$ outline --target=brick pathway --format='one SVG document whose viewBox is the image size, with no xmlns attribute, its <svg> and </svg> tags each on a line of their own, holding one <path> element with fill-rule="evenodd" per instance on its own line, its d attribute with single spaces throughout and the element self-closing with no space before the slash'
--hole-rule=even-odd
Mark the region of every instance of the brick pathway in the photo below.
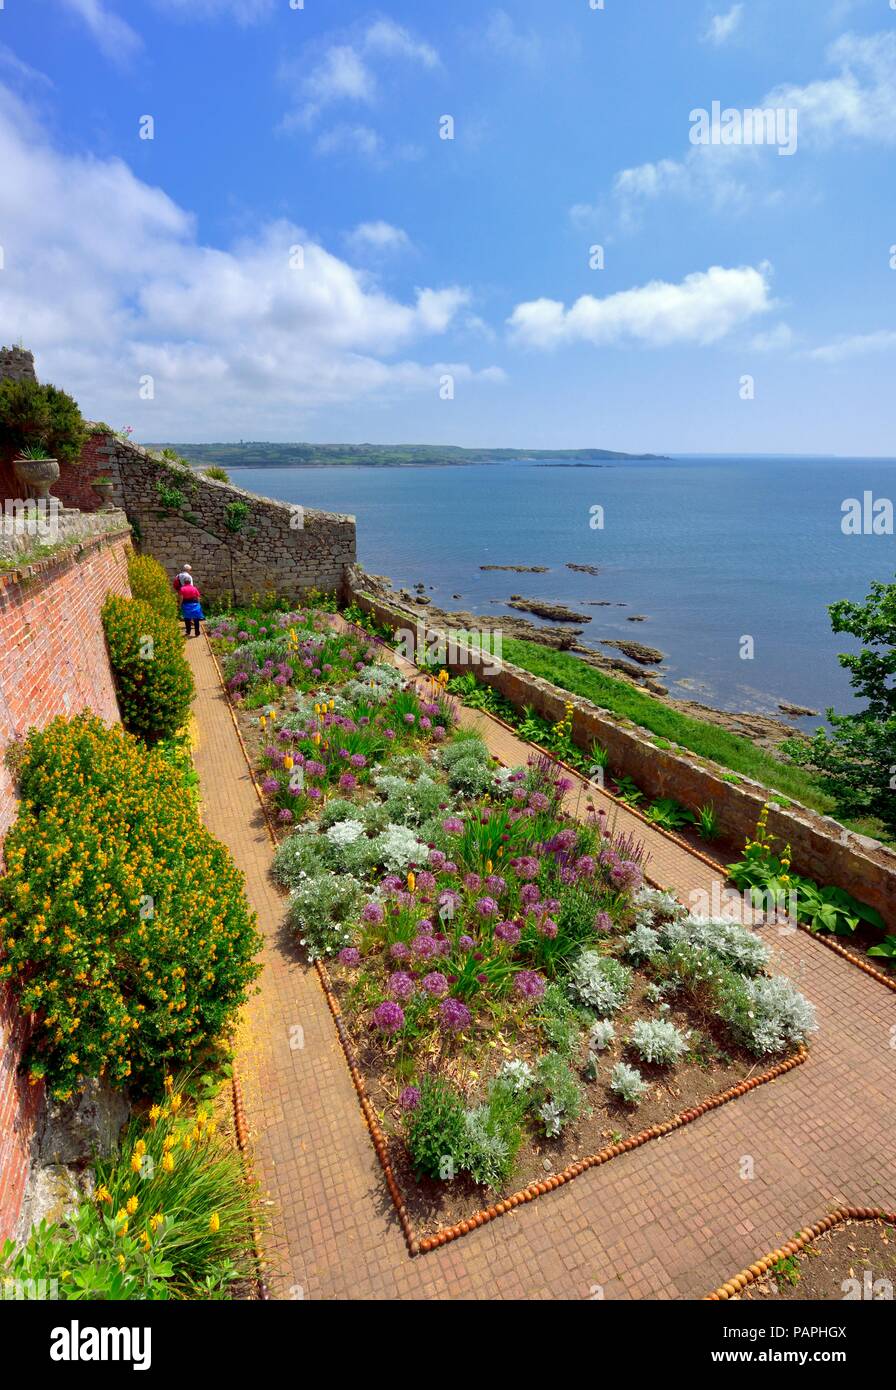
<svg viewBox="0 0 896 1390">
<path fill-rule="evenodd" d="M 896 1008 L 892 994 L 804 934 L 774 935 L 775 967 L 791 976 L 818 1007 L 820 1029 L 807 1064 L 673 1134 L 622 1156 L 434 1253 L 409 1259 L 315 972 L 302 963 L 284 926 L 284 902 L 267 875 L 272 847 L 206 641 L 192 641 L 186 646 L 197 684 L 198 765 L 206 824 L 228 844 L 242 871 L 266 941 L 260 991 L 249 1005 L 237 1049 L 257 1175 L 270 1210 L 271 1232 L 266 1244 L 271 1292 L 275 1298 L 352 1299 L 480 1299 L 697 1298 L 836 1204 L 892 1206 L 896 1198 Z M 707 882 L 708 866 L 637 821 L 651 849 L 651 874 L 684 893 Z M 508 751 L 508 731 L 492 724 L 488 740 L 495 751 Z"/>
</svg>

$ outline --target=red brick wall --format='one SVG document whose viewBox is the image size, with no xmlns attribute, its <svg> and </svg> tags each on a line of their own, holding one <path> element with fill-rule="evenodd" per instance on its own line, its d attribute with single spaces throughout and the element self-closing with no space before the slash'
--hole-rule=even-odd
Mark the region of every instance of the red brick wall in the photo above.
<svg viewBox="0 0 896 1390">
<path fill-rule="evenodd" d="M 108 457 L 98 457 L 98 450 L 108 442 L 108 433 L 90 434 L 79 458 L 75 463 L 64 463 L 60 465 L 60 479 L 51 489 L 52 494 L 65 506 L 75 508 L 85 512 L 94 512 L 100 508 L 101 500 L 93 490 L 91 482 L 95 477 L 109 474 Z"/>
<path fill-rule="evenodd" d="M 129 535 L 88 542 L 77 556 L 73 551 L 35 564 L 24 580 L 0 577 L 0 757 L 13 739 L 24 736 L 30 727 L 43 727 L 59 714 L 72 715 L 88 707 L 108 722 L 120 719 L 99 613 L 107 593 L 130 594 L 126 561 L 130 548 Z M 25 1027 L 9 994 L 0 989 L 0 1242 L 14 1231 L 27 1179 L 30 1144 L 41 1099 L 39 1088 L 30 1088 L 19 1070 L 25 1041 Z M 0 845 L 17 812 L 13 780 L 0 761 Z"/>
</svg>

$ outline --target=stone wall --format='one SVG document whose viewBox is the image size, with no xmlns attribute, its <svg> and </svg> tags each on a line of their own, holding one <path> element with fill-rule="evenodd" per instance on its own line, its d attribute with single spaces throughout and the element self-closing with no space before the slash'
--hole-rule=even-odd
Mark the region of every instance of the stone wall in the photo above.
<svg viewBox="0 0 896 1390">
<path fill-rule="evenodd" d="M 341 591 L 347 568 L 355 562 L 355 518 L 305 509 L 257 495 L 210 478 L 192 469 L 165 463 L 145 450 L 95 428 L 78 465 L 65 471 L 54 491 L 66 504 L 95 508 L 99 503 L 89 484 L 95 476 L 107 476 L 113 481 L 113 502 L 124 509 L 133 526 L 138 547 L 157 558 L 173 575 L 189 562 L 203 596 L 243 603 L 272 590 L 291 598 L 311 589 Z"/>
<path fill-rule="evenodd" d="M 72 715 L 88 707 L 109 722 L 118 721 L 119 713 L 99 614 L 107 593 L 130 594 L 126 560 L 131 547 L 130 534 L 121 514 L 104 517 L 105 533 L 79 540 L 66 549 L 18 570 L 0 573 L 0 844 L 17 813 L 14 782 L 2 758 L 11 743 L 24 737 L 30 727 L 44 728 L 56 715 Z M 0 988 L 0 1242 L 14 1231 L 28 1175 L 31 1147 L 42 1099 L 41 1088 L 30 1087 L 19 1069 L 28 1033 L 9 991 Z"/>
<path fill-rule="evenodd" d="M 0 351 L 0 379 L 7 378 L 17 381 L 29 379 L 36 381 L 33 353 L 29 350 L 17 347 L 3 347 Z"/>
<path fill-rule="evenodd" d="M 572 739 L 579 747 L 590 750 L 595 740 L 607 749 L 614 775 L 630 776 L 651 799 L 670 797 L 694 811 L 707 804 L 714 804 L 723 835 L 741 844 L 754 833 L 758 816 L 768 797 L 768 790 L 744 776 L 736 784 L 723 780 L 724 769 L 685 751 L 658 748 L 650 731 L 616 720 L 610 713 L 505 661 L 497 671 L 492 658 L 467 650 L 468 661 L 446 663 L 453 675 L 471 672 L 510 701 L 519 710 L 528 707 L 554 723 L 563 717 L 567 702 L 573 706 Z M 794 870 L 824 885 L 838 885 L 879 911 L 890 930 L 896 930 L 896 852 L 880 843 L 850 831 L 831 818 L 819 814 L 789 799 L 788 808 L 771 803 L 767 825 L 771 834 L 792 846 Z M 348 581 L 348 597 L 380 622 L 393 627 L 414 627 L 421 617 L 365 593 L 363 575 L 354 570 Z"/>
</svg>

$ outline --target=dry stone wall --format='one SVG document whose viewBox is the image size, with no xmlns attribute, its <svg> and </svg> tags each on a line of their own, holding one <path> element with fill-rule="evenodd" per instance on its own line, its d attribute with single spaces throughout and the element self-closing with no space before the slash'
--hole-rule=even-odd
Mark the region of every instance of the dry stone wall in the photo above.
<svg viewBox="0 0 896 1390">
<path fill-rule="evenodd" d="M 209 478 L 191 469 L 166 463 L 143 449 L 111 434 L 94 432 L 88 447 L 92 474 L 109 476 L 113 482 L 112 501 L 125 511 L 134 529 L 137 546 L 155 557 L 173 574 L 189 562 L 204 596 L 244 603 L 270 591 L 293 598 L 309 590 L 341 591 L 347 568 L 356 562 L 355 517 L 295 507 Z"/>
</svg>

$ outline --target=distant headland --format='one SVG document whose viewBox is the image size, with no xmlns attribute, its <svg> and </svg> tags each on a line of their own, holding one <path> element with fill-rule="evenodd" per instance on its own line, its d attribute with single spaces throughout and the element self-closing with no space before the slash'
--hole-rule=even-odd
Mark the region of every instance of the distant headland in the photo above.
<svg viewBox="0 0 896 1390">
<path fill-rule="evenodd" d="M 463 466 L 477 464 L 516 462 L 589 462 L 608 463 L 634 461 L 665 461 L 665 456 L 626 453 L 594 448 L 560 450 L 467 448 L 442 445 L 315 444 L 241 441 L 237 443 L 182 444 L 174 443 L 147 445 L 153 449 L 165 447 L 174 449 L 185 460 L 199 467 L 209 466 L 270 468 L 277 467 L 327 467 L 337 465 L 376 467 Z"/>
</svg>

